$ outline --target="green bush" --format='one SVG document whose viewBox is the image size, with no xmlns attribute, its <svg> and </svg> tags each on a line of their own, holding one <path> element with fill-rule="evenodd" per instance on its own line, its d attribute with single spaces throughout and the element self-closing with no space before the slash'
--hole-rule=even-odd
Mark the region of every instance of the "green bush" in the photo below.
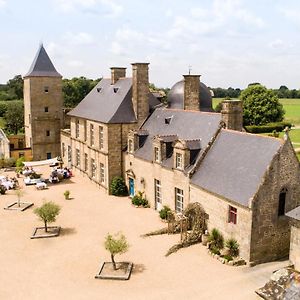
<svg viewBox="0 0 300 300">
<path fill-rule="evenodd" d="M 220 253 L 219 249 L 218 249 L 215 247 L 211 247 L 210 250 L 213 254 L 220 255 Z"/>
<path fill-rule="evenodd" d="M 220 250 L 224 248 L 224 239 L 222 234 L 215 228 L 213 228 L 208 238 L 208 240 L 210 243 L 210 249 L 214 249 Z"/>
<path fill-rule="evenodd" d="M 164 207 L 160 210 L 159 214 L 161 219 L 166 220 L 167 220 L 168 216 L 168 212 L 171 212 L 171 209 L 167 206 L 162 206 Z"/>
<path fill-rule="evenodd" d="M 6 193 L 6 190 L 5 186 L 1 185 L 0 186 L 0 194 L 3 195 Z"/>
<path fill-rule="evenodd" d="M 149 207 L 149 205 L 148 200 L 143 197 L 143 192 L 138 192 L 137 195 L 133 196 L 132 200 L 132 204 L 137 206 L 148 207 Z"/>
<path fill-rule="evenodd" d="M 124 180 L 122 177 L 114 177 L 112 180 L 110 187 L 110 191 L 112 195 L 119 196 L 128 196 L 128 190 Z"/>
<path fill-rule="evenodd" d="M 225 245 L 227 249 L 228 247 L 229 253 L 229 255 L 233 257 L 234 257 L 238 256 L 239 252 L 239 245 L 237 241 L 238 240 L 236 240 L 232 238 L 231 238 L 227 240 L 226 239 Z"/>
<path fill-rule="evenodd" d="M 67 189 L 64 193 L 64 196 L 66 200 L 68 200 L 70 195 L 70 191 L 68 190 Z"/>
<path fill-rule="evenodd" d="M 245 126 L 246 131 L 252 133 L 271 133 L 275 131 L 277 132 L 281 132 L 287 127 L 291 128 L 292 124 L 288 122 L 279 122 L 275 123 L 269 123 L 265 125 L 260 126 L 254 125 Z"/>
<path fill-rule="evenodd" d="M 228 261 L 232 261 L 233 259 L 234 258 L 230 255 L 225 255 L 222 257 Z"/>
</svg>

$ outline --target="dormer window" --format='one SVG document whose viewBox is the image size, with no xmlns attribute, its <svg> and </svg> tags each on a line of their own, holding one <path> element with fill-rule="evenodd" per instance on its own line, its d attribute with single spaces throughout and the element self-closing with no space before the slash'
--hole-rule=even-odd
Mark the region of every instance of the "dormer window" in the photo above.
<svg viewBox="0 0 300 300">
<path fill-rule="evenodd" d="M 113 89 L 114 93 L 117 93 L 119 89 L 119 88 L 114 87 Z"/>
<path fill-rule="evenodd" d="M 172 117 L 166 117 L 165 120 L 165 124 L 170 124 L 172 120 Z"/>
<path fill-rule="evenodd" d="M 156 162 L 160 162 L 159 148 L 158 147 L 154 147 L 154 161 Z"/>
<path fill-rule="evenodd" d="M 177 169 L 183 169 L 183 155 L 180 153 L 176 153 L 176 158 L 175 165 Z"/>
<path fill-rule="evenodd" d="M 101 87 L 98 87 L 97 90 L 98 93 L 100 93 L 102 89 Z"/>
</svg>

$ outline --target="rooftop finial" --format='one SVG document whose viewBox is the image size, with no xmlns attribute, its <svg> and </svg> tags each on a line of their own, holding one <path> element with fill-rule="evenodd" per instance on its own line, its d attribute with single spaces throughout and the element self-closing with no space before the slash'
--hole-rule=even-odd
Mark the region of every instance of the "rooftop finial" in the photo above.
<svg viewBox="0 0 300 300">
<path fill-rule="evenodd" d="M 189 67 L 188 65 L 189 70 L 188 74 L 191 75 L 192 67 L 190 64 Z"/>
</svg>

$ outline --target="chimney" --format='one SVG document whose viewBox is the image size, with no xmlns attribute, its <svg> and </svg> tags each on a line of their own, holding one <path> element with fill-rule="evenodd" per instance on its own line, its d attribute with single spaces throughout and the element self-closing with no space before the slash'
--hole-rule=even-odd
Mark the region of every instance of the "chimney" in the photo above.
<svg viewBox="0 0 300 300">
<path fill-rule="evenodd" d="M 148 67 L 149 63 L 132 63 L 132 70 L 133 73 L 132 78 L 132 99 L 133 107 L 137 121 L 139 127 L 145 120 L 149 114 L 149 86 Z"/>
<path fill-rule="evenodd" d="M 227 129 L 242 131 L 243 127 L 243 112 L 242 101 L 240 100 L 223 100 L 221 113 L 222 119 L 225 124 Z"/>
<path fill-rule="evenodd" d="M 200 109 L 200 76 L 202 75 L 183 75 L 184 77 L 184 110 L 195 110 L 199 111 Z"/>
<path fill-rule="evenodd" d="M 118 67 L 111 67 L 111 84 L 113 85 L 121 78 L 127 77 L 126 76 L 126 68 Z"/>
</svg>

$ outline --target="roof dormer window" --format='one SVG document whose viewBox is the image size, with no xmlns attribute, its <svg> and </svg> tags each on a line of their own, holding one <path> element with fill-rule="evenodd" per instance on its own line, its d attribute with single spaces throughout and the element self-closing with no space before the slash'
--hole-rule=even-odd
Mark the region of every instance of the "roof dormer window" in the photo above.
<svg viewBox="0 0 300 300">
<path fill-rule="evenodd" d="M 167 125 L 171 123 L 172 119 L 173 116 L 169 117 L 166 117 L 165 120 L 165 124 L 167 124 Z"/>
<path fill-rule="evenodd" d="M 176 168 L 179 169 L 183 169 L 183 155 L 180 153 L 176 153 L 176 162 L 175 160 Z"/>
<path fill-rule="evenodd" d="M 97 90 L 98 93 L 100 93 L 102 89 L 101 87 L 98 87 Z"/>
<path fill-rule="evenodd" d="M 120 88 L 114 87 L 113 89 L 114 93 L 117 93 L 119 89 Z"/>
</svg>

